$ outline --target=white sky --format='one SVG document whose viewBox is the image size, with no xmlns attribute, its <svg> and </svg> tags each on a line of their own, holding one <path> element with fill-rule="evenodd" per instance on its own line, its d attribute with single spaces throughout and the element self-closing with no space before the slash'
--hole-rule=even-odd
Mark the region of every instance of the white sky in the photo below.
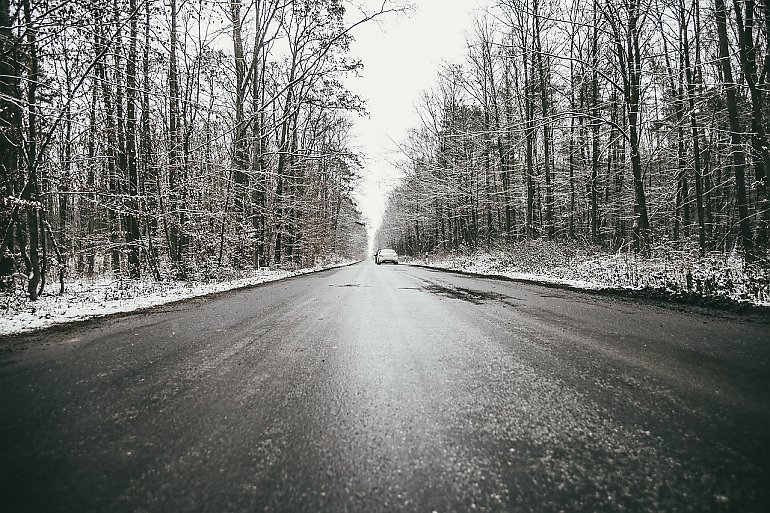
<svg viewBox="0 0 770 513">
<path fill-rule="evenodd" d="M 355 149 L 366 156 L 364 178 L 356 196 L 360 207 L 376 229 L 379 224 L 388 190 L 393 187 L 399 174 L 394 164 L 400 159 L 397 144 L 405 141 L 409 129 L 419 126 L 420 120 L 416 113 L 422 93 L 433 86 L 442 61 L 460 62 L 466 54 L 466 34 L 471 28 L 473 11 L 483 4 L 487 4 L 488 0 L 412 0 L 414 10 L 404 15 L 389 15 L 378 24 L 373 22 L 357 27 L 353 33 L 356 40 L 351 47 L 351 56 L 362 59 L 364 66 L 361 77 L 346 81 L 349 88 L 366 100 L 370 117 L 357 119 L 353 144 Z M 383 0 L 358 0 L 372 9 L 379 7 Z"/>
</svg>

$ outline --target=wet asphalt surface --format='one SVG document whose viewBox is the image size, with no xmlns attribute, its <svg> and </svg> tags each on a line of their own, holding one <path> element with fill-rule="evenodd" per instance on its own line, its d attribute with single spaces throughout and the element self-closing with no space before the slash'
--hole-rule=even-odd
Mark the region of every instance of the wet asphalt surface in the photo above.
<svg viewBox="0 0 770 513">
<path fill-rule="evenodd" d="M 406 266 L 381 266 L 365 263 L 124 316 L 6 339 L 0 343 L 0 510 L 8 512 L 198 512 L 488 511 L 557 512 L 770 511 L 770 325 L 765 318 L 662 306 L 526 284 L 471 277 Z"/>
</svg>

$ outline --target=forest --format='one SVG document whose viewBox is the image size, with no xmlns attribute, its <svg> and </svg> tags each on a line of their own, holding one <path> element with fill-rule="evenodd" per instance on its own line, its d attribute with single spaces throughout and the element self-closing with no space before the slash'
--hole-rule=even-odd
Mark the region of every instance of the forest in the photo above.
<svg viewBox="0 0 770 513">
<path fill-rule="evenodd" d="M 354 12 L 352 22 L 340 0 L 256 0 L 251 2 L 195 0 L 0 0 L 0 222 L 3 289 L 23 287 L 28 300 L 35 300 L 52 281 L 62 292 L 68 279 L 106 275 L 159 280 L 215 279 L 222 270 L 269 267 L 301 268 L 331 256 L 358 258 L 366 248 L 366 224 L 351 194 L 362 171 L 361 158 L 350 149 L 351 119 L 364 111 L 364 102 L 343 85 L 343 77 L 358 72 L 363 64 L 349 53 L 352 29 L 388 12 L 387 2 L 376 12 Z"/>
<path fill-rule="evenodd" d="M 770 227 L 767 174 L 770 169 L 770 145 L 768 141 L 770 61 L 770 3 L 751 0 L 643 0 L 568 2 L 549 0 L 495 0 L 491 8 L 479 12 L 467 37 L 467 55 L 462 62 L 446 63 L 420 105 L 421 123 L 403 144 L 402 181 L 390 195 L 376 244 L 395 247 L 400 253 L 416 256 L 495 247 L 535 240 L 588 245 L 606 252 L 628 251 L 643 258 L 668 247 L 703 255 L 739 254 L 745 263 L 767 268 Z"/>
</svg>

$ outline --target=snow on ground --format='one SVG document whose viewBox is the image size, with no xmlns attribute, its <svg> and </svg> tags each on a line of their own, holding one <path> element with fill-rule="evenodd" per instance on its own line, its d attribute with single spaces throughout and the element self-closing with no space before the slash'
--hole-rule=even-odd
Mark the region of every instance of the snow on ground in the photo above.
<svg viewBox="0 0 770 513">
<path fill-rule="evenodd" d="M 722 299 L 761 306 L 770 307 L 770 269 L 749 266 L 737 255 L 714 254 L 701 257 L 696 250 L 680 251 L 658 248 L 651 257 L 643 258 L 632 252 L 607 253 L 588 246 L 536 240 L 522 242 L 485 251 L 466 252 L 462 251 L 429 255 L 427 259 L 412 260 L 412 263 L 485 275 L 503 276 L 514 279 L 556 284 L 585 289 L 651 290 L 670 296 L 700 297 Z M 236 279 L 206 282 L 190 282 L 113 279 L 84 280 L 67 282 L 64 296 L 58 294 L 58 283 L 49 283 L 46 293 L 33 303 L 27 300 L 20 290 L 14 295 L 0 295 L 0 337 L 36 330 L 59 324 L 124 312 L 128 312 L 199 296 L 245 287 L 329 268 L 348 265 L 354 261 L 344 261 L 339 263 L 294 271 L 260 268 Z"/>
<path fill-rule="evenodd" d="M 770 303 L 770 268 L 747 265 L 737 253 L 700 256 L 697 249 L 675 250 L 662 247 L 654 249 L 651 256 L 643 257 L 631 251 L 609 253 L 593 247 L 567 243 L 536 240 L 513 243 L 508 246 L 471 252 L 460 251 L 443 254 L 428 255 L 426 259 L 412 260 L 412 263 L 484 275 L 504 276 L 512 279 L 554 284 L 584 289 L 602 289 L 652 291 L 668 297 L 696 297 L 730 301 L 768 307 Z"/>
<path fill-rule="evenodd" d="M 108 279 L 83 280 L 65 283 L 65 294 L 58 295 L 58 283 L 49 283 L 46 293 L 34 302 L 27 301 L 20 291 L 15 295 L 0 297 L 0 317 L 0 337 L 41 329 L 55 325 L 118 313 L 133 311 L 191 298 L 250 286 L 350 264 L 355 261 L 348 260 L 334 264 L 302 269 L 293 271 L 263 268 L 236 279 L 214 282 L 182 282 L 170 281 L 158 282 L 146 280 Z"/>
</svg>

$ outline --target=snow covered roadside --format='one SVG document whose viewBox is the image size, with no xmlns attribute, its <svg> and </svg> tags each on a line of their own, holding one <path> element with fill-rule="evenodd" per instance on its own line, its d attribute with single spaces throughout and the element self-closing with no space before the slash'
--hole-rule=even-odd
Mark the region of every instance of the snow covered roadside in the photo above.
<svg viewBox="0 0 770 513">
<path fill-rule="evenodd" d="M 58 284 L 49 284 L 48 291 L 34 303 L 12 296 L 0 296 L 0 316 L 0 337 L 32 331 L 56 325 L 119 313 L 129 312 L 200 296 L 242 288 L 328 269 L 350 265 L 356 261 L 346 260 L 337 263 L 292 271 L 262 268 L 238 279 L 218 282 L 159 282 L 140 280 L 107 280 L 79 281 L 67 283 L 64 295 L 58 295 Z"/>
<path fill-rule="evenodd" d="M 516 280 L 535 282 L 588 290 L 634 291 L 671 299 L 678 298 L 692 302 L 699 300 L 720 301 L 770 308 L 770 269 L 747 266 L 738 255 L 708 255 L 702 258 L 694 251 L 659 251 L 646 259 L 631 252 L 606 253 L 589 247 L 544 241 L 528 241 L 486 251 L 458 252 L 440 255 L 428 255 L 427 259 L 411 260 L 413 264 L 490 276 L 500 276 Z"/>
</svg>

